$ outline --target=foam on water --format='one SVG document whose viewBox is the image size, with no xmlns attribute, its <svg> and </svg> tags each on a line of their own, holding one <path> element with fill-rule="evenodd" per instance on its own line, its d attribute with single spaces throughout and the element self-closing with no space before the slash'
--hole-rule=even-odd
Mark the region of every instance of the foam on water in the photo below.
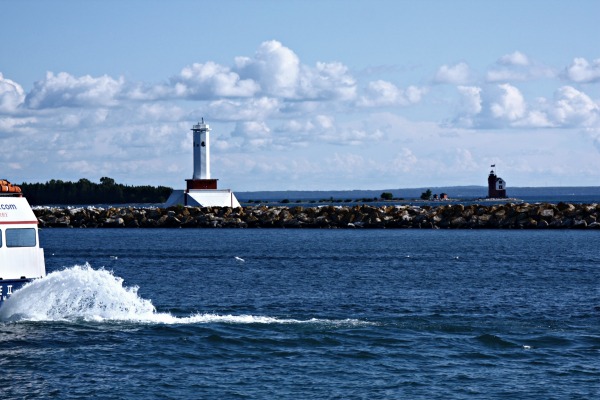
<svg viewBox="0 0 600 400">
<path fill-rule="evenodd" d="M 340 325 L 363 325 L 368 323 L 350 319 L 343 320 L 311 319 L 307 320 L 285 319 L 264 316 L 240 315 L 195 314 L 187 317 L 177 317 L 169 313 L 157 312 L 151 301 L 140 297 L 138 293 L 138 287 L 124 287 L 122 278 L 116 276 L 110 271 L 103 269 L 94 269 L 87 263 L 82 266 L 76 265 L 72 267 L 50 273 L 46 277 L 33 281 L 14 293 L 0 308 L 0 321 L 115 321 L 170 324 L 221 323 L 254 324 L 317 324 Z"/>
<path fill-rule="evenodd" d="M 136 287 L 127 288 L 123 286 L 123 279 L 115 276 L 109 271 L 103 269 L 95 270 L 87 263 L 82 266 L 77 265 L 73 267 L 50 273 L 44 278 L 33 281 L 14 293 L 0 309 L 0 320 L 30 320 L 43 321 L 74 320 L 80 319 L 87 320 L 136 320 L 141 321 L 154 319 L 157 313 L 151 302 L 138 296 Z"/>
</svg>

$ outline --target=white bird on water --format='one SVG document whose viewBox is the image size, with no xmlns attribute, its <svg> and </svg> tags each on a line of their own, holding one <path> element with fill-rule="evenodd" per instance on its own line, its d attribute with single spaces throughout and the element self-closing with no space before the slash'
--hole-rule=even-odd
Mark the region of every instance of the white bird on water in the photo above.
<svg viewBox="0 0 600 400">
<path fill-rule="evenodd" d="M 245 260 L 244 259 L 237 256 L 233 257 L 235 258 L 235 260 L 241 263 L 245 262 Z"/>
</svg>

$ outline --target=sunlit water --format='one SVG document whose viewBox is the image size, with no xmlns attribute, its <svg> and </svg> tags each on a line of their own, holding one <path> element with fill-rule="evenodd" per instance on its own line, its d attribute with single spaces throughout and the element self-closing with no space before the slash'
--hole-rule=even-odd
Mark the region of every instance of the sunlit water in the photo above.
<svg viewBox="0 0 600 400">
<path fill-rule="evenodd" d="M 3 398 L 341 398 L 520 398 L 597 398 L 600 394 L 600 237 L 594 232 L 553 231 L 279 230 L 46 230 L 40 232 L 50 274 L 16 292 L 0 311 L 0 377 Z"/>
</svg>

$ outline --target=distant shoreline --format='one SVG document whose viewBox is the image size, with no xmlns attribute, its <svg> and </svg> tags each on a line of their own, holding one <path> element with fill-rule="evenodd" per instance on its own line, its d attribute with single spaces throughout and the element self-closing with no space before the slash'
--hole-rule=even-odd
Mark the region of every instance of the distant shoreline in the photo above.
<svg viewBox="0 0 600 400">
<path fill-rule="evenodd" d="M 453 200 L 473 201 L 486 198 L 488 191 L 487 186 L 448 186 L 446 187 L 435 187 L 405 188 L 369 190 L 300 190 L 264 191 L 237 191 L 233 188 L 239 201 L 257 200 L 278 201 L 285 199 L 292 201 L 300 200 L 307 202 L 313 200 L 317 201 L 321 199 L 350 199 L 355 200 L 365 198 L 379 198 L 383 192 L 392 193 L 394 198 L 410 201 L 418 201 L 422 193 L 430 189 L 433 194 L 446 193 Z M 537 201 L 575 201 L 579 198 L 583 201 L 600 200 L 600 186 L 587 186 L 583 187 L 508 187 L 507 192 L 508 197 L 530 202 Z"/>
</svg>

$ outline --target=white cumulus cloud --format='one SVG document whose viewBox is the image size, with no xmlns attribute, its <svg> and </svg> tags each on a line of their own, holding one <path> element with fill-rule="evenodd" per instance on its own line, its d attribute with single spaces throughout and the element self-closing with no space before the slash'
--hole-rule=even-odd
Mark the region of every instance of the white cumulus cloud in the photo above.
<svg viewBox="0 0 600 400">
<path fill-rule="evenodd" d="M 300 62 L 298 56 L 290 49 L 284 46 L 279 41 L 271 40 L 272 41 L 263 42 L 255 53 L 254 58 L 242 57 L 236 58 L 236 67 L 241 75 L 257 81 L 262 89 L 262 93 L 278 97 L 295 97 L 300 73 Z"/>
<path fill-rule="evenodd" d="M 475 118 L 482 110 L 482 95 L 481 97 L 482 88 L 475 86 L 458 86 L 457 89 L 460 95 L 458 115 L 453 122 L 454 125 L 470 128 L 474 126 L 475 122 Z"/>
<path fill-rule="evenodd" d="M 565 76 L 570 80 L 574 82 L 581 83 L 588 83 L 600 81 L 600 59 L 595 59 L 590 63 L 584 58 L 575 58 L 571 64 L 566 68 L 565 72 Z"/>
<path fill-rule="evenodd" d="M 290 49 L 284 46 L 279 42 L 274 40 L 262 43 L 253 57 L 236 57 L 234 69 L 244 79 L 248 79 L 257 82 L 260 87 L 260 93 L 264 96 L 286 99 L 299 100 L 333 100 L 350 101 L 356 97 L 356 81 L 346 66 L 338 62 L 317 62 L 314 67 L 301 64 L 298 56 Z"/>
<path fill-rule="evenodd" d="M 473 86 L 458 86 L 457 88 L 461 96 L 461 112 L 472 115 L 480 113 L 482 109 L 482 102 L 481 93 L 482 89 L 479 87 Z"/>
<path fill-rule="evenodd" d="M 532 61 L 524 54 L 518 51 L 500 57 L 495 64 L 486 74 L 486 82 L 493 82 L 525 81 L 534 79 L 555 77 L 556 73 L 552 69 Z"/>
<path fill-rule="evenodd" d="M 396 105 L 405 106 L 420 102 L 425 91 L 425 89 L 414 86 L 410 86 L 406 90 L 402 90 L 392 83 L 384 80 L 378 80 L 369 83 L 363 95 L 358 101 L 358 105 L 366 107 L 391 106 Z"/>
<path fill-rule="evenodd" d="M 512 122 L 512 126 L 517 127 L 541 128 L 548 127 L 557 127 L 549 118 L 546 112 L 541 110 L 531 110 L 520 120 L 513 123 Z"/>
<path fill-rule="evenodd" d="M 213 62 L 202 63 L 195 63 L 190 66 L 183 68 L 180 74 L 171 80 L 174 88 L 175 96 L 192 99 L 212 99 L 222 97 L 250 97 L 257 93 L 260 89 L 259 85 L 251 79 L 241 79 L 237 73 L 231 71 L 228 67 L 222 66 Z"/>
<path fill-rule="evenodd" d="M 461 97 L 461 111 L 454 121 L 454 125 L 471 128 L 492 127 L 525 128 L 583 128 L 600 129 L 600 105 L 583 92 L 569 86 L 564 86 L 555 91 L 553 100 L 548 100 L 542 97 L 538 98 L 536 102 L 528 103 L 519 89 L 509 84 L 496 85 L 497 91 L 491 89 L 484 94 L 482 89 L 477 87 L 458 87 Z"/>
<path fill-rule="evenodd" d="M 569 126 L 579 126 L 588 127 L 596 125 L 600 120 L 600 106 L 584 93 L 569 86 L 564 86 L 557 90 L 555 94 L 552 115 L 554 119 L 559 125 L 564 127 Z"/>
<path fill-rule="evenodd" d="M 443 83 L 454 84 L 459 85 L 467 83 L 470 79 L 470 75 L 471 75 L 469 66 L 464 61 L 453 66 L 443 65 L 439 68 L 433 80 L 437 83 Z"/>
<path fill-rule="evenodd" d="M 89 75 L 79 77 L 75 77 L 65 72 L 61 72 L 55 75 L 54 73 L 48 72 L 43 80 L 36 82 L 33 88 L 26 98 L 26 104 L 30 107 L 35 109 L 42 108 L 110 106 L 117 104 L 117 98 L 124 85 L 124 79 L 116 80 L 106 75 L 99 77 L 93 77 Z"/>
<path fill-rule="evenodd" d="M 510 65 L 527 66 L 530 62 L 527 56 L 519 51 L 512 52 L 514 53 L 504 55 L 498 60 L 498 64 L 506 65 Z"/>
<path fill-rule="evenodd" d="M 25 94 L 23 88 L 17 83 L 9 79 L 4 78 L 3 74 L 0 72 L 0 113 L 11 113 L 15 111 L 23 102 L 25 98 Z"/>
<path fill-rule="evenodd" d="M 496 102 L 493 102 L 490 107 L 492 115 L 496 118 L 501 118 L 510 121 L 514 121 L 524 116 L 527 108 L 524 98 L 518 88 L 508 84 L 503 84 L 498 86 L 503 92 Z"/>
<path fill-rule="evenodd" d="M 315 68 L 304 66 L 301 70 L 297 95 L 302 98 L 309 99 L 329 99 L 347 101 L 353 100 L 356 96 L 356 81 L 350 74 L 347 67 L 340 63 L 335 62 L 331 63 L 318 62 Z"/>
<path fill-rule="evenodd" d="M 520 90 L 516 87 L 509 84 L 501 84 L 496 87 L 501 90 L 496 97 L 490 101 L 489 109 L 490 113 L 482 113 L 482 119 L 479 121 L 482 126 L 490 125 L 495 126 L 518 127 L 528 127 L 532 128 L 553 127 L 554 125 L 548 117 L 547 112 L 542 106 L 535 107 L 528 104 Z M 487 122 L 484 118 L 490 118 Z M 545 103 L 542 100 L 541 105 Z"/>
</svg>

